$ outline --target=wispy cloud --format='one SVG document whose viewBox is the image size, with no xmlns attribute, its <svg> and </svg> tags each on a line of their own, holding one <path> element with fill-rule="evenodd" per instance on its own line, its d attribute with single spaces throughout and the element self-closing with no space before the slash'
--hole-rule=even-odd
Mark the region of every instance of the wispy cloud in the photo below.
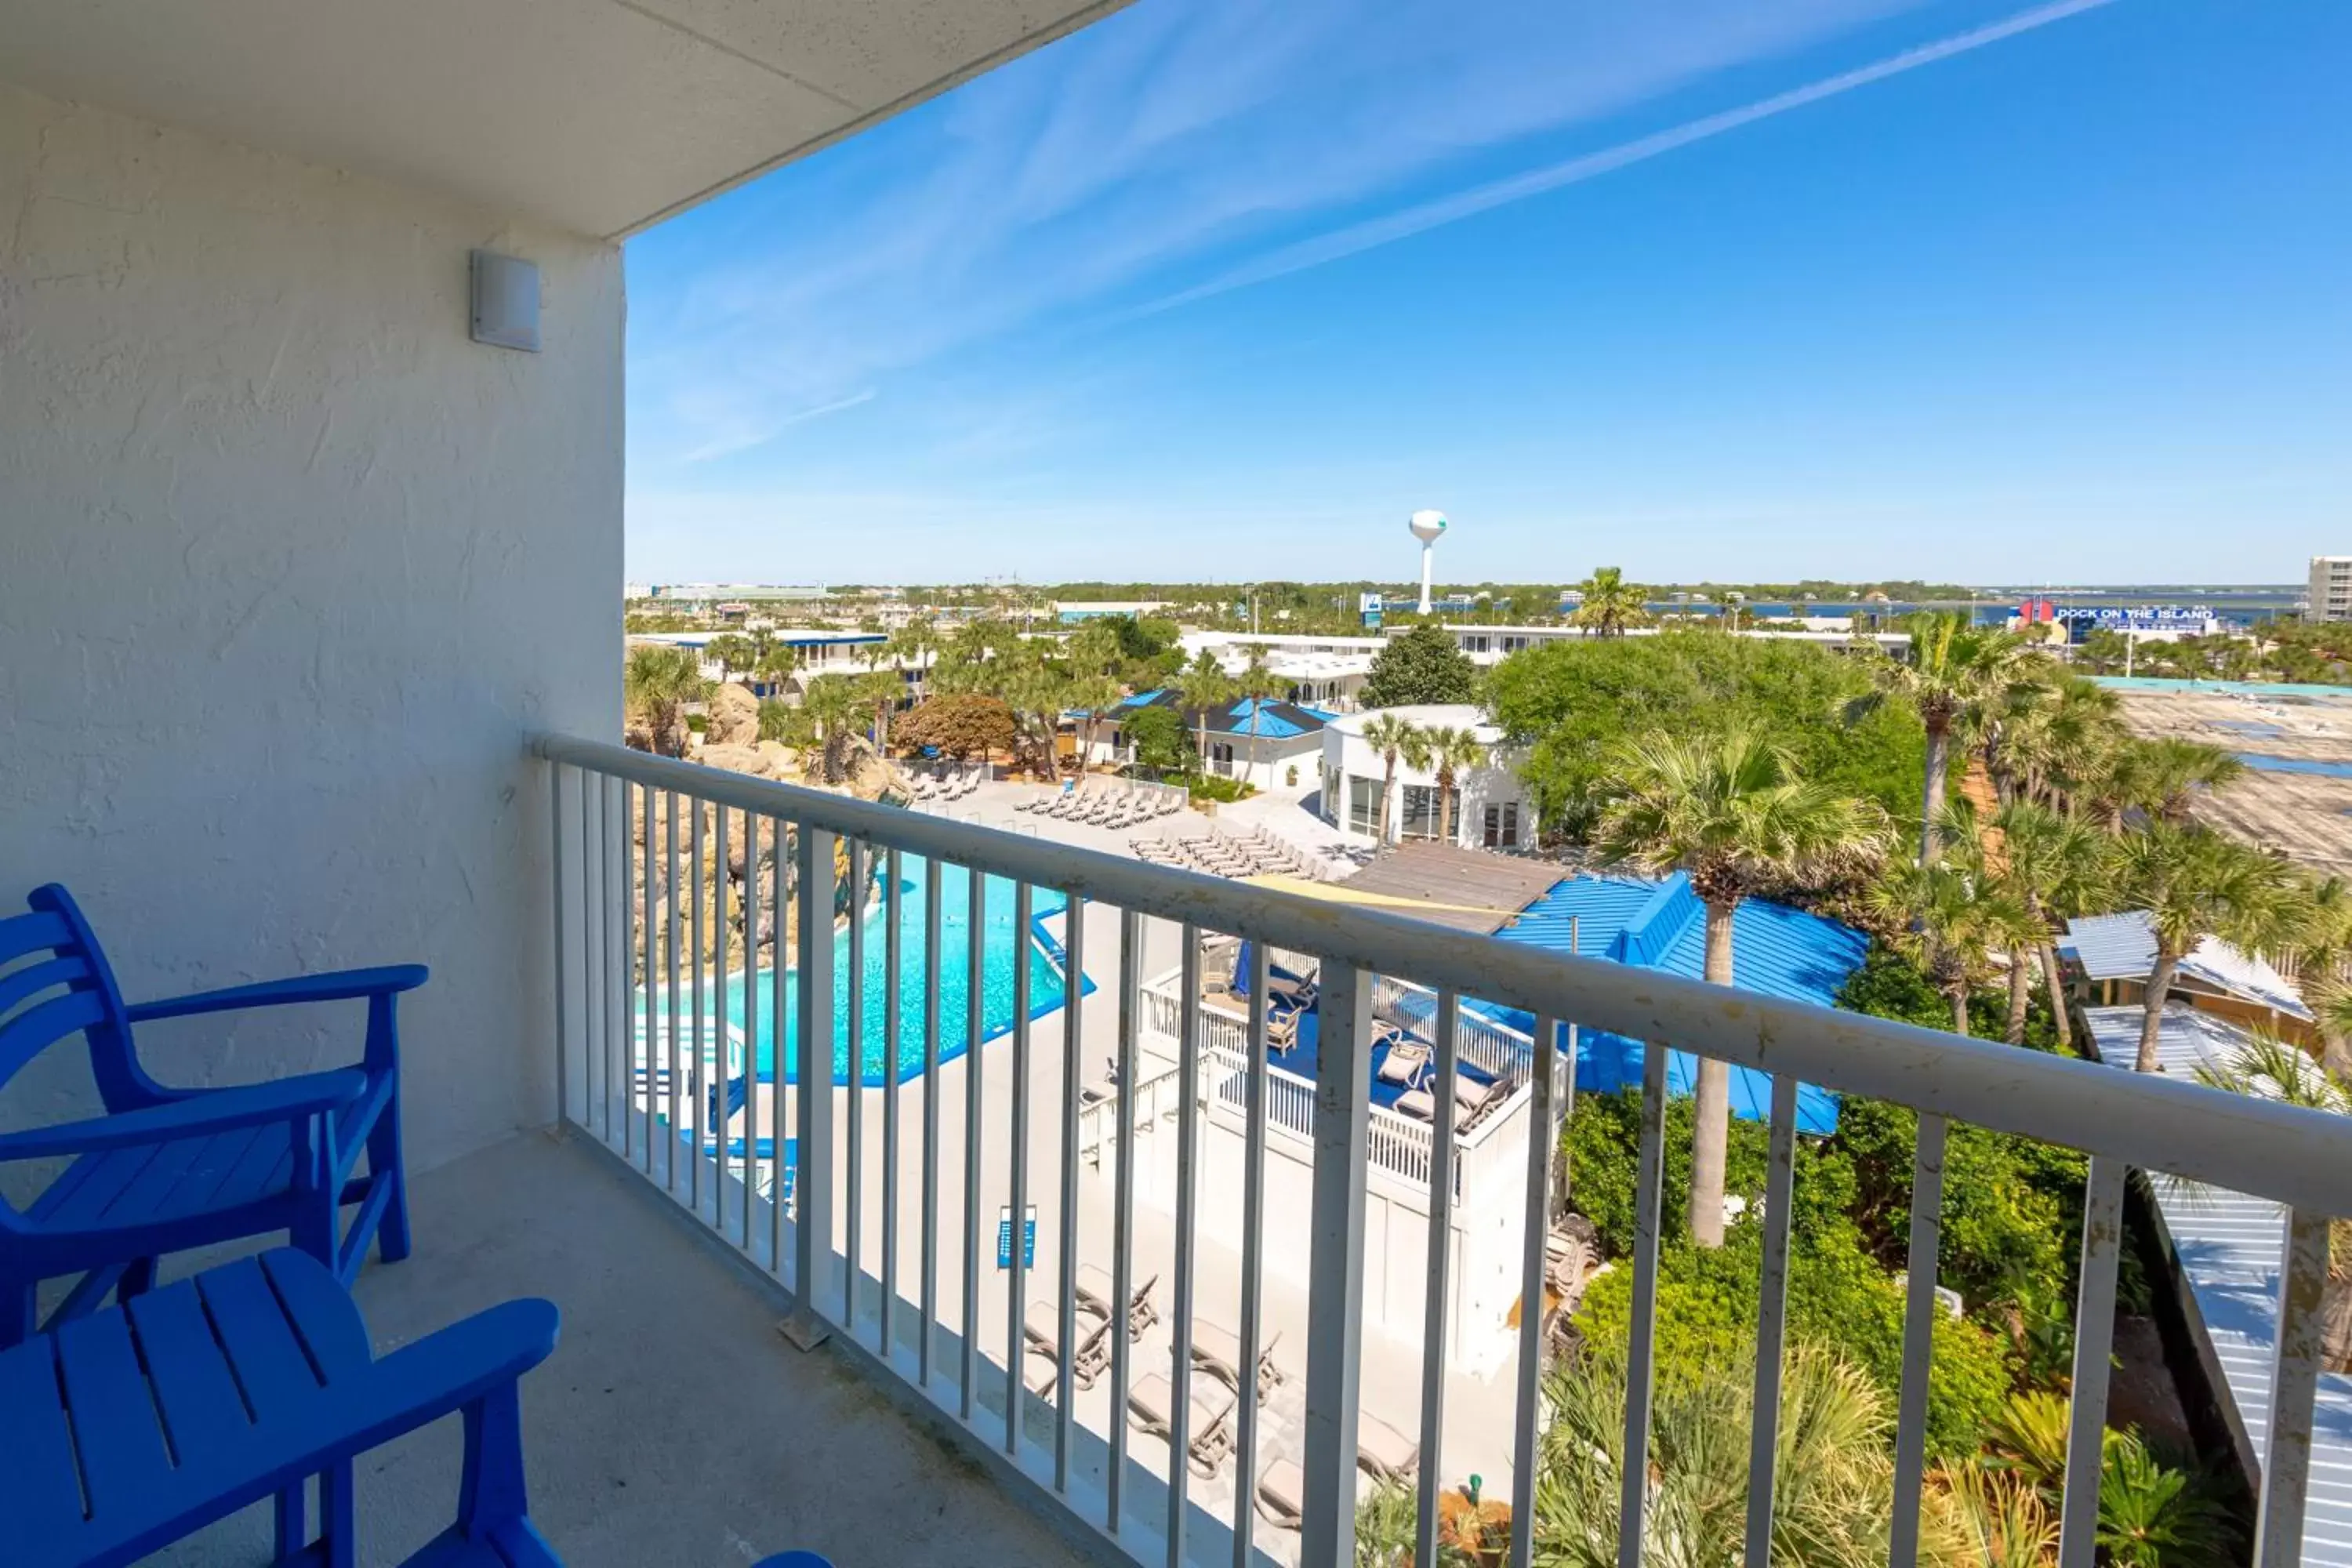
<svg viewBox="0 0 2352 1568">
<path fill-rule="evenodd" d="M 877 395 L 877 390 L 870 388 L 811 406 L 779 414 L 763 414 L 750 419 L 723 422 L 721 430 L 703 445 L 686 453 L 683 460 L 692 463 L 715 459 L 763 443 L 785 428 L 872 402 Z M 731 423 L 732 428 L 723 427 L 725 423 Z"/>
<path fill-rule="evenodd" d="M 1136 314 L 1156 313 L 1362 253 L 1501 206 L 1583 182 L 1814 103 L 2114 4 L 2116 0 L 2062 0 L 1745 105 L 1706 116 L 1612 147 L 1490 183 L 1281 247 L 1255 260 L 1141 307 Z"/>
<path fill-rule="evenodd" d="M 1181 299 L 1248 280 L 1267 266 L 1310 266 L 1331 244 L 1370 244 L 1436 221 L 1464 199 L 1508 200 L 1526 179 L 1591 177 L 1553 169 L 1284 248 L 1237 270 L 1225 259 L 1447 174 L 1526 140 L 1623 113 L 1724 71 L 1772 60 L 1914 8 L 1926 0 L 1696 0 L 1462 5 L 1452 0 L 1145 0 L 1093 28 L 982 79 L 950 97 L 646 236 L 632 245 L 633 460 L 648 466 L 746 452 L 820 412 L 1014 328 L 1083 320 L 1143 293 Z M 1675 146 L 1875 79 L 1839 79 L 1682 129 Z M 1182 287 L 1208 266 L 1223 268 L 1211 283 Z M 1881 76 L 1940 55 L 1874 68 Z"/>
</svg>

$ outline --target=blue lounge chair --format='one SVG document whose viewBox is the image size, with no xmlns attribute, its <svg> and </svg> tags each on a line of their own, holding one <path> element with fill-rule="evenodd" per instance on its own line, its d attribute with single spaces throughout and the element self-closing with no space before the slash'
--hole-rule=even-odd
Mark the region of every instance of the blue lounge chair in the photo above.
<svg viewBox="0 0 2352 1568">
<path fill-rule="evenodd" d="M 396 994 L 424 984 L 427 971 L 414 965 L 312 975 L 126 1006 L 102 950 L 66 889 L 50 884 L 30 895 L 30 912 L 0 921 L 0 1085 L 53 1043 L 81 1034 L 107 1116 L 0 1135 L 0 1163 L 65 1157 L 71 1163 L 22 1211 L 0 1198 L 0 1349 L 20 1342 L 34 1330 L 34 1292 L 43 1279 L 82 1276 L 52 1318 L 53 1324 L 92 1310 L 112 1287 L 125 1300 L 151 1288 L 161 1254 L 280 1231 L 348 1284 L 373 1238 L 386 1262 L 406 1257 L 410 1244 L 397 1091 Z M 368 1008 L 362 1065 L 257 1085 L 199 1090 L 167 1089 L 143 1071 L 133 1045 L 132 1026 L 150 1021 L 298 1003 L 365 1000 Z M 339 1227 L 342 1205 L 360 1205 L 348 1227 Z M 352 1175 L 362 1152 L 368 1171 Z"/>
<path fill-rule="evenodd" d="M 0 1353 L 0 1517 L 7 1526 L 6 1561 L 22 1568 L 98 1568 L 133 1562 L 263 1499 L 276 1498 L 277 1562 L 346 1568 L 355 1558 L 352 1458 L 448 1414 L 464 1413 L 465 1450 L 456 1522 L 407 1562 L 434 1568 L 555 1568 L 557 1560 L 527 1517 L 518 1380 L 553 1351 L 560 1320 L 551 1303 L 524 1299 L 496 1307 L 376 1360 L 359 1310 L 330 1271 L 302 1253 L 284 1247 L 214 1268 L 69 1322 Z M 304 1481 L 319 1478 L 320 1536 L 307 1542 Z"/>
</svg>

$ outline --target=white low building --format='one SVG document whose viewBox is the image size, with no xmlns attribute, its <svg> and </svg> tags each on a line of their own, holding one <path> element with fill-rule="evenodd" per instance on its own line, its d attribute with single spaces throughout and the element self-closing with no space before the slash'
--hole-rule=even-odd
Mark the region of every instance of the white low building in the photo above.
<svg viewBox="0 0 2352 1568">
<path fill-rule="evenodd" d="M 1266 668 L 1275 678 L 1286 684 L 1282 698 L 1296 704 L 1337 712 L 1351 711 L 1359 705 L 1360 691 L 1386 639 L 1379 637 L 1325 636 L 1293 634 L 1262 636 L 1220 631 L 1191 631 L 1182 635 L 1179 643 L 1188 658 L 1204 649 L 1212 653 L 1229 675 L 1238 675 L 1249 666 L 1254 650 L 1262 648 Z"/>
<path fill-rule="evenodd" d="M 1451 838 L 1462 847 L 1512 850 L 1533 845 L 1535 834 L 1533 802 L 1497 728 L 1474 705 L 1405 705 L 1339 716 L 1323 727 L 1321 757 L 1322 814 L 1335 826 L 1370 839 L 1433 840 L 1445 838 L 1444 805 L 1433 768 L 1414 768 L 1400 754 L 1383 825 L 1382 796 L 1389 776 L 1387 758 L 1362 738 L 1365 726 L 1382 713 L 1426 729 L 1468 730 L 1487 751 L 1486 763 L 1455 773 L 1458 816 Z"/>
<path fill-rule="evenodd" d="M 1176 714 L 1191 743 L 1202 752 L 1207 773 L 1236 779 L 1265 793 L 1297 789 L 1313 783 L 1328 715 L 1287 701 L 1236 700 L 1206 711 L 1185 709 L 1172 690 L 1155 690 L 1131 696 L 1103 715 L 1088 738 L 1080 720 L 1080 743 L 1086 746 L 1086 765 L 1120 767 L 1136 763 L 1135 743 L 1124 721 L 1143 708 L 1160 708 Z"/>
</svg>

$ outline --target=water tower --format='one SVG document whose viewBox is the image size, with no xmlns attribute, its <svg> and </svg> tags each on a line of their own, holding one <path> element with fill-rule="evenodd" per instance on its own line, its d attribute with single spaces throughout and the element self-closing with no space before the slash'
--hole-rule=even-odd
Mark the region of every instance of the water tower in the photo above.
<svg viewBox="0 0 2352 1568">
<path fill-rule="evenodd" d="M 1447 530 L 1449 524 L 1444 513 L 1434 510 L 1424 509 L 1414 512 L 1409 521 L 1409 528 L 1413 536 L 1422 542 L 1422 587 L 1418 608 L 1419 615 L 1427 616 L 1432 613 L 1432 591 L 1434 543 Z"/>
</svg>

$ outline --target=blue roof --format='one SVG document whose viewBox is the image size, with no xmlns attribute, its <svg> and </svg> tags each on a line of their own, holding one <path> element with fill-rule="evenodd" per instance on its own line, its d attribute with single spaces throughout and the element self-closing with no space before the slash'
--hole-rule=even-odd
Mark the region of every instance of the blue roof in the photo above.
<svg viewBox="0 0 2352 1568">
<path fill-rule="evenodd" d="M 1580 877 L 1560 882 L 1496 935 L 1501 940 L 1641 965 L 1696 979 L 1704 976 L 1705 910 L 1685 874 L 1658 882 L 1629 878 Z M 1738 986 L 1779 998 L 1830 1005 L 1848 977 L 1864 963 L 1869 939 L 1841 922 L 1766 900 L 1744 900 L 1734 915 L 1734 973 Z M 1577 1087 L 1605 1093 L 1640 1083 L 1643 1048 L 1638 1042 L 1595 1031 L 1579 1032 Z M 1770 1075 L 1736 1066 L 1730 1070 L 1733 1114 L 1759 1121 L 1769 1118 Z M 1816 1086 L 1803 1086 L 1798 1098 L 1800 1131 L 1823 1135 L 1836 1129 L 1838 1097 Z M 1696 1061 L 1684 1052 L 1671 1055 L 1667 1074 L 1672 1093 L 1692 1093 Z"/>
<path fill-rule="evenodd" d="M 1190 724 L 1231 736 L 1245 736 L 1253 733 L 1253 707 L 1255 710 L 1255 734 L 1261 740 L 1286 740 L 1316 733 L 1331 716 L 1277 699 L 1242 699 L 1209 710 L 1205 718 L 1185 708 L 1180 691 L 1164 688 L 1128 695 L 1118 705 L 1118 710 L 1160 706 L 1176 712 Z"/>
<path fill-rule="evenodd" d="M 1282 710 L 1291 705 L 1261 699 L 1244 699 L 1231 705 L 1225 711 L 1238 732 L 1248 732 L 1252 725 L 1252 707 L 1256 707 L 1255 732 L 1261 739 L 1285 739 L 1309 732 L 1307 727 L 1284 716 Z"/>
</svg>

